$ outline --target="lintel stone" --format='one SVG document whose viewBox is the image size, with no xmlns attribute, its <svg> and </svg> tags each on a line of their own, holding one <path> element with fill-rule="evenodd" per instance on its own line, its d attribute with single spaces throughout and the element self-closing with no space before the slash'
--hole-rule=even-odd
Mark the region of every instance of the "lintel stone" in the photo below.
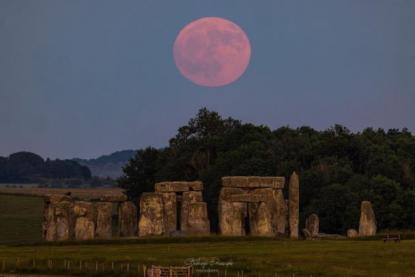
<svg viewBox="0 0 415 277">
<path fill-rule="evenodd" d="M 268 201 L 270 198 L 270 196 L 265 194 L 235 194 L 233 195 L 229 195 L 226 200 L 232 202 L 249 202 L 253 203 L 264 202 Z"/>
<path fill-rule="evenodd" d="M 186 182 L 184 181 L 176 181 L 172 182 L 164 182 L 156 183 L 155 186 L 155 191 L 158 192 L 177 192 L 196 191 L 202 191 L 203 189 L 203 183 L 199 181 Z"/>
<path fill-rule="evenodd" d="M 285 182 L 285 177 L 271 177 L 249 176 L 228 176 L 222 178 L 222 186 L 225 187 L 244 188 L 249 189 L 262 188 L 283 189 Z"/>
</svg>

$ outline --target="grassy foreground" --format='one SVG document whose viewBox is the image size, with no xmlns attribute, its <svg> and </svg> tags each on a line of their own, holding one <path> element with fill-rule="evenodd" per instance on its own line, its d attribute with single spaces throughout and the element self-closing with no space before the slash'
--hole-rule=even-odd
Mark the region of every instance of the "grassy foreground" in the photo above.
<svg viewBox="0 0 415 277">
<path fill-rule="evenodd" d="M 277 240 L 247 237 L 243 238 L 229 238 L 214 236 L 199 238 L 163 238 L 100 242 L 99 241 L 85 242 L 41 243 L 41 218 L 43 206 L 43 199 L 35 197 L 0 195 L 0 272 L 4 262 L 8 266 L 14 266 L 17 260 L 23 267 L 27 264 L 27 271 L 30 271 L 31 264 L 34 258 L 38 266 L 50 259 L 54 259 L 57 264 L 69 260 L 74 264 L 81 262 L 90 263 L 93 269 L 95 262 L 109 265 L 113 262 L 119 265 L 125 262 L 136 265 L 182 265 L 189 259 L 205 262 L 214 257 L 220 264 L 205 266 L 209 268 L 218 268 L 223 274 L 225 267 L 229 275 L 243 269 L 245 276 L 257 276 L 257 272 L 264 276 L 273 276 L 276 272 L 283 275 L 310 276 L 322 275 L 341 276 L 415 276 L 415 240 L 404 240 L 400 243 L 383 243 L 379 237 L 372 240 L 337 240 L 303 241 Z"/>
<path fill-rule="evenodd" d="M 61 259 L 109 262 L 114 261 L 118 262 L 122 261 L 150 265 L 183 265 L 186 259 L 193 258 L 214 257 L 223 262 L 232 262 L 228 267 L 229 272 L 243 269 L 245 274 L 261 272 L 261 275 L 280 273 L 285 274 L 307 275 L 366 276 L 415 276 L 415 240 L 407 240 L 400 243 L 384 243 L 378 240 L 374 241 L 347 240 L 337 241 L 300 241 L 278 240 L 227 240 L 210 242 L 206 240 L 187 242 L 181 238 L 180 243 L 169 240 L 166 244 L 161 241 L 155 242 L 136 242 L 129 244 L 64 245 L 0 246 L 0 259 L 9 258 L 25 260 L 36 259 Z"/>
<path fill-rule="evenodd" d="M 38 197 L 3 195 L 0 194 L 0 244 L 11 243 L 28 243 L 37 242 L 42 240 L 41 228 L 43 211 L 43 199 Z"/>
</svg>

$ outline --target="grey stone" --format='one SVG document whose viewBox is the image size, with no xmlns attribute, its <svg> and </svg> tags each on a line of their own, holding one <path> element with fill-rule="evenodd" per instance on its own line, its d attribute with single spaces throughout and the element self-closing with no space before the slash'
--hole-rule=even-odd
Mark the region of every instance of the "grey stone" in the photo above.
<svg viewBox="0 0 415 277">
<path fill-rule="evenodd" d="M 97 202 L 96 204 L 95 202 L 96 216 L 96 224 L 95 237 L 99 239 L 110 239 L 112 236 L 112 217 L 113 203 L 109 202 Z"/>
<path fill-rule="evenodd" d="M 375 214 L 369 201 L 362 201 L 361 206 L 361 210 L 359 228 L 359 236 L 372 236 L 376 235 L 377 229 Z"/>
<path fill-rule="evenodd" d="M 161 194 L 157 193 L 143 193 L 140 200 L 140 217 L 138 229 L 139 229 L 139 236 L 161 235 L 165 234 L 165 223 L 164 214 L 163 199 Z"/>
<path fill-rule="evenodd" d="M 295 171 L 293 172 L 290 178 L 289 183 L 289 218 L 290 234 L 290 238 L 293 239 L 298 239 L 299 233 L 299 178 Z"/>
<path fill-rule="evenodd" d="M 129 201 L 125 201 L 127 202 L 121 202 L 119 205 L 118 209 L 118 213 L 119 219 L 118 218 L 119 230 L 119 236 L 122 237 L 132 237 L 137 236 L 137 209 L 133 202 Z"/>
<path fill-rule="evenodd" d="M 307 217 L 305 224 L 305 227 L 309 232 L 312 238 L 313 237 L 317 237 L 319 233 L 319 219 L 318 215 L 313 213 Z"/>
<path fill-rule="evenodd" d="M 164 182 L 156 183 L 155 186 L 155 191 L 158 192 L 177 192 L 196 191 L 202 191 L 203 189 L 203 183 L 199 181 L 186 182 L 184 181 L 175 181 L 171 182 Z"/>
<path fill-rule="evenodd" d="M 76 201 L 74 204 L 73 210 L 76 217 L 75 226 L 75 240 L 90 240 L 94 239 L 95 229 L 93 204 L 91 202 L 81 201 Z"/>
</svg>

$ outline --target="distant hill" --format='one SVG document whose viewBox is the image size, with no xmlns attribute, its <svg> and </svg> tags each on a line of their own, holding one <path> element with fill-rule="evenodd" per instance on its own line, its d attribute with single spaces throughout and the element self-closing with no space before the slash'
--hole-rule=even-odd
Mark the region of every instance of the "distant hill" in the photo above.
<svg viewBox="0 0 415 277">
<path fill-rule="evenodd" d="M 0 157 L 0 183 L 38 183 L 43 182 L 46 180 L 69 180 L 69 179 L 82 181 L 90 179 L 91 173 L 88 167 L 81 165 L 73 160 L 58 160 L 60 159 L 52 160 L 48 159 L 44 160 L 41 156 L 30 152 L 18 152 L 6 157 Z"/>
<path fill-rule="evenodd" d="M 122 167 L 135 155 L 136 151 L 132 150 L 125 150 L 121 151 L 118 151 L 108 155 L 104 155 L 99 157 L 95 159 L 81 159 L 77 158 L 73 160 L 77 161 L 80 164 L 86 166 L 91 170 L 92 176 L 95 176 L 104 178 L 109 177 L 114 179 L 119 177 L 123 174 Z"/>
</svg>

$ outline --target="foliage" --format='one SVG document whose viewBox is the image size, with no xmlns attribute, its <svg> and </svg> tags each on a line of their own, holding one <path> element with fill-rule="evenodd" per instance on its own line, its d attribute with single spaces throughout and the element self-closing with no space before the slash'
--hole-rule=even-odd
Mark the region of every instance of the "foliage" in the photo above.
<svg viewBox="0 0 415 277">
<path fill-rule="evenodd" d="M 155 182 L 173 180 L 202 180 L 205 186 L 204 196 L 208 204 L 213 230 L 217 229 L 217 200 L 222 176 L 236 175 L 289 176 L 294 169 L 301 174 L 301 218 L 303 219 L 314 211 L 320 215 L 322 232 L 345 232 L 347 228 L 356 227 L 359 219 L 360 201 L 365 200 L 372 201 L 380 229 L 389 228 L 415 228 L 415 137 L 406 129 L 399 130 L 395 129 L 388 130 L 367 128 L 361 132 L 353 133 L 344 126 L 336 125 L 327 130 L 318 131 L 308 127 L 293 128 L 282 127 L 272 131 L 266 126 L 249 124 L 230 118 L 223 118 L 217 113 L 204 108 L 184 126 L 180 127 L 175 137 L 170 140 L 168 147 L 160 149 L 148 148 L 140 150 L 124 169 L 124 176 L 119 180 L 119 184 L 128 190 L 129 197 L 135 198 L 145 191 L 152 191 Z"/>
<path fill-rule="evenodd" d="M 83 180 L 91 178 L 91 171 L 85 166 L 79 165 L 76 161 L 68 160 L 43 160 L 43 158 L 35 154 L 28 152 L 19 152 L 10 155 L 8 158 L 0 157 L 0 183 L 32 183 L 41 182 L 47 179 L 79 179 Z"/>
</svg>

